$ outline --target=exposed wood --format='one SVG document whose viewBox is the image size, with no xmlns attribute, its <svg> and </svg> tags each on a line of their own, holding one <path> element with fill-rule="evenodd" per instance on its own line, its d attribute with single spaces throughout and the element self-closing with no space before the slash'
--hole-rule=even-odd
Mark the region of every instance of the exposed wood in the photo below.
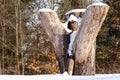
<svg viewBox="0 0 120 80">
<path fill-rule="evenodd" d="M 89 7 L 88 7 L 85 13 L 81 22 L 81 24 L 76 36 L 76 38 L 73 44 L 73 52 L 75 55 L 75 68 L 74 72 L 75 70 L 74 74 L 77 75 L 93 75 L 95 74 L 94 70 L 95 71 L 94 69 L 95 65 L 94 67 L 95 62 L 94 61 L 95 53 L 92 53 L 92 47 L 95 42 L 96 38 L 97 35 L 100 29 L 105 18 L 109 8 L 109 6 L 105 5 L 93 5 Z"/>
<path fill-rule="evenodd" d="M 41 25 L 45 30 L 49 37 L 49 38 L 53 45 L 55 49 L 56 58 L 57 58 L 59 65 L 60 71 L 62 74 L 65 70 L 64 57 L 63 59 L 64 54 L 64 50 L 63 41 L 64 28 L 63 28 L 61 23 L 57 15 L 54 11 L 50 11 L 46 12 L 39 12 L 39 16 L 41 23 Z"/>
<path fill-rule="evenodd" d="M 74 66 L 74 59 L 68 59 L 68 69 L 67 67 L 68 71 L 68 74 L 71 75 L 73 74 Z"/>
<path fill-rule="evenodd" d="M 96 45 L 96 40 L 95 42 L 92 46 L 91 50 L 90 51 L 86 62 L 78 63 L 80 62 L 75 62 L 75 64 L 74 73 L 72 74 L 77 75 L 95 75 L 95 59 Z"/>
</svg>

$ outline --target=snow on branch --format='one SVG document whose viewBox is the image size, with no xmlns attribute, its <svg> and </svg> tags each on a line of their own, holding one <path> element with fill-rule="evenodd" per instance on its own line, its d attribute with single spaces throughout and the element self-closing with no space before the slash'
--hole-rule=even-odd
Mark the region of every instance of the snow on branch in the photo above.
<svg viewBox="0 0 120 80">
<path fill-rule="evenodd" d="M 85 12 L 87 10 L 85 9 L 74 9 L 69 11 L 65 14 L 67 15 L 70 14 L 74 12 Z"/>
<path fill-rule="evenodd" d="M 94 3 L 88 6 L 87 8 L 93 6 L 97 6 L 95 5 L 100 6 L 109 6 L 107 4 L 100 2 L 96 3 Z"/>
<path fill-rule="evenodd" d="M 39 9 L 38 12 L 53 12 L 53 10 L 52 9 L 42 8 L 43 9 Z"/>
</svg>

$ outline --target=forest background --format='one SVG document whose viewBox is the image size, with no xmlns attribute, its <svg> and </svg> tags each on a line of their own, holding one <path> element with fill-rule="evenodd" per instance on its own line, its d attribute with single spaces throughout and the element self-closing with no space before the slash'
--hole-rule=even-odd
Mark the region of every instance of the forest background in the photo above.
<svg viewBox="0 0 120 80">
<path fill-rule="evenodd" d="M 57 61 L 55 57 L 54 50 L 53 46 L 49 40 L 47 35 L 40 25 L 40 22 L 37 15 L 37 11 L 42 8 L 48 8 L 52 9 L 57 12 L 58 15 L 61 20 L 61 22 L 65 22 L 66 21 L 65 17 L 65 13 L 70 10 L 72 9 L 76 9 L 87 8 L 88 5 L 95 2 L 94 0 L 0 0 L 0 74 L 23 74 L 27 75 L 38 74 L 54 74 L 59 73 L 59 69 Z M 113 73 L 120 73 L 120 0 L 102 0 L 102 2 L 108 4 L 110 7 L 109 11 L 100 31 L 98 37 L 97 35 L 97 40 L 96 45 L 97 43 L 96 54 L 96 73 L 98 74 Z"/>
</svg>

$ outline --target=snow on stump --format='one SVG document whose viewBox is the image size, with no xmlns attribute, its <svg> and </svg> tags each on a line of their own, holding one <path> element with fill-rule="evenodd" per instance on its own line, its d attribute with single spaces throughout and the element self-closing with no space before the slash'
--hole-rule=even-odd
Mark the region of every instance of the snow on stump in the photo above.
<svg viewBox="0 0 120 80">
<path fill-rule="evenodd" d="M 82 17 L 86 10 L 87 9 L 74 9 L 69 11 L 65 14 L 67 19 L 69 19 L 70 15 L 73 15 L 77 17 L 78 19 L 78 17 Z"/>
</svg>

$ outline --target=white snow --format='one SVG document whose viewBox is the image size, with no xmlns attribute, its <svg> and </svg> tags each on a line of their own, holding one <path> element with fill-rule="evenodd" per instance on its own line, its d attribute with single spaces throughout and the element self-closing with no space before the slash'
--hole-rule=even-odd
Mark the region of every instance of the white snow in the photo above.
<svg viewBox="0 0 120 80">
<path fill-rule="evenodd" d="M 62 25 L 67 33 L 69 33 L 73 31 L 67 28 L 68 24 L 68 21 L 64 22 L 66 23 L 62 23 Z"/>
<path fill-rule="evenodd" d="M 66 71 L 61 75 L 68 76 L 69 76 L 69 75 Z"/>
<path fill-rule="evenodd" d="M 80 17 L 79 16 L 77 20 L 78 24 L 79 26 L 81 23 L 82 18 Z"/>
<path fill-rule="evenodd" d="M 53 12 L 53 10 L 52 9 L 42 8 L 44 9 L 39 9 L 38 12 Z"/>
<path fill-rule="evenodd" d="M 72 21 L 76 21 L 76 23 L 78 19 L 76 19 L 78 18 L 73 15 L 70 15 L 69 19 L 67 20 L 71 22 Z"/>
<path fill-rule="evenodd" d="M 120 74 L 98 74 L 94 76 L 70 76 L 62 74 L 47 74 L 45 75 L 0 75 L 0 80 L 120 80 Z"/>
<path fill-rule="evenodd" d="M 55 6 L 54 9 L 55 12 L 57 12 L 59 8 L 58 6 Z"/>
<path fill-rule="evenodd" d="M 102 2 L 104 0 L 95 0 L 95 2 Z"/>
<path fill-rule="evenodd" d="M 73 31 L 70 35 L 70 41 L 68 51 L 69 56 L 73 55 L 72 52 L 73 49 L 72 48 L 73 43 L 76 35 L 77 31 Z"/>
<path fill-rule="evenodd" d="M 107 4 L 101 2 L 97 2 L 95 3 L 94 3 L 88 6 L 87 8 L 89 8 L 89 7 L 98 5 L 99 6 L 107 6 Z"/>
<path fill-rule="evenodd" d="M 66 15 L 74 12 L 85 12 L 87 10 L 85 9 L 75 9 L 68 11 L 66 14 Z"/>
</svg>

